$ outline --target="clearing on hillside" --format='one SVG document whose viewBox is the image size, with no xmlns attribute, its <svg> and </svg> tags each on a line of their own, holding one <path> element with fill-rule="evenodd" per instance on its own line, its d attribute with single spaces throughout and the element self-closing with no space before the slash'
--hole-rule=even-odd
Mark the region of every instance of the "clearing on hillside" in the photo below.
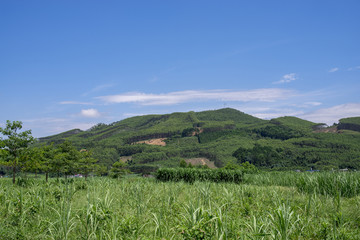
<svg viewBox="0 0 360 240">
<path fill-rule="evenodd" d="M 137 144 L 141 144 L 144 143 L 150 145 L 166 146 L 166 142 L 164 141 L 168 138 L 158 138 L 156 139 L 151 139 L 143 141 L 139 141 L 135 143 Z"/>
<path fill-rule="evenodd" d="M 213 162 L 206 158 L 193 158 L 189 159 L 185 159 L 185 161 L 187 164 L 192 163 L 190 164 L 194 166 L 199 165 L 206 165 L 210 168 L 213 169 L 217 168 L 214 163 L 215 162 Z"/>
</svg>

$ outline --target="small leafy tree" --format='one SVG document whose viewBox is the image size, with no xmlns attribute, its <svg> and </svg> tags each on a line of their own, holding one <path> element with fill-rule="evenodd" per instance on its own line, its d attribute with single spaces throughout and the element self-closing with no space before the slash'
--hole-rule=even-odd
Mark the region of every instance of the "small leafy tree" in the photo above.
<svg viewBox="0 0 360 240">
<path fill-rule="evenodd" d="M 75 172 L 76 168 L 77 170 L 78 161 L 80 158 L 80 152 L 74 147 L 70 141 L 65 141 L 57 147 L 54 157 L 50 162 L 51 168 L 54 172 L 57 172 L 58 176 L 59 177 L 61 173 L 64 174 L 64 177 L 67 178 L 67 176 Z"/>
<path fill-rule="evenodd" d="M 51 145 L 45 145 L 38 148 L 37 149 L 37 156 L 38 160 L 34 162 L 39 163 L 39 170 L 40 170 L 45 173 L 46 178 L 46 182 L 48 182 L 48 178 L 49 174 L 53 169 L 51 164 L 53 160 L 56 153 L 56 150 L 52 143 Z"/>
<path fill-rule="evenodd" d="M 108 174 L 108 170 L 106 166 L 103 164 L 98 164 L 95 169 L 95 174 L 98 176 L 104 176 Z"/>
<path fill-rule="evenodd" d="M 86 180 L 89 174 L 89 173 L 93 172 L 97 169 L 98 165 L 97 164 L 98 160 L 92 157 L 93 153 L 86 150 L 80 152 L 80 158 L 78 162 L 78 169 L 81 174 L 84 174 Z"/>
<path fill-rule="evenodd" d="M 13 184 L 15 184 L 16 175 L 18 168 L 22 166 L 22 162 L 21 160 L 25 159 L 26 153 L 30 144 L 33 143 L 34 139 L 31 135 L 31 130 L 21 132 L 17 132 L 22 129 L 22 121 L 14 121 L 12 122 L 8 120 L 7 121 L 5 129 L 0 127 L 0 133 L 7 138 L 3 139 L 0 139 L 0 148 L 2 151 L 2 164 L 12 167 L 13 177 Z"/>
<path fill-rule="evenodd" d="M 181 168 L 186 168 L 187 167 L 187 163 L 186 162 L 184 159 L 181 159 L 179 165 Z"/>
<path fill-rule="evenodd" d="M 131 172 L 129 170 L 127 167 L 127 164 L 120 161 L 113 163 L 110 173 L 111 177 L 116 178 L 122 177 L 124 175 Z"/>
<path fill-rule="evenodd" d="M 39 153 L 40 153 L 38 148 L 30 148 L 26 150 L 23 153 L 20 158 L 20 162 L 22 163 L 22 171 L 27 172 L 34 172 L 36 178 L 38 172 L 41 168 L 41 164 L 42 164 L 40 160 Z"/>
<path fill-rule="evenodd" d="M 224 167 L 224 169 L 228 169 L 233 170 L 240 169 L 240 166 L 233 161 L 228 161 Z"/>
</svg>

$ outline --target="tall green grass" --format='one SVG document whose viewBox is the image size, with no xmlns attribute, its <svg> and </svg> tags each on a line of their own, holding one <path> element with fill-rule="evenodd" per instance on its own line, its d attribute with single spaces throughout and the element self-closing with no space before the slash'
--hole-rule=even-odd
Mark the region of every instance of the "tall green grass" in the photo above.
<svg viewBox="0 0 360 240">
<path fill-rule="evenodd" d="M 186 168 L 164 168 L 158 170 L 155 175 L 157 180 L 162 181 L 173 181 L 175 182 L 182 181 L 190 183 L 197 181 L 226 182 L 241 183 L 243 179 L 244 173 L 240 170 L 215 169 L 208 169 Z"/>
<path fill-rule="evenodd" d="M 163 182 L 152 179 L 136 177 L 127 177 L 120 179 L 101 178 L 77 179 L 66 181 L 51 179 L 48 184 L 42 179 L 23 180 L 23 184 L 13 185 L 10 179 L 0 179 L 0 239 L 142 239 L 274 239 L 360 239 L 360 197 L 345 197 L 340 194 L 333 196 L 329 194 L 319 193 L 319 190 L 298 190 L 296 183 L 303 178 L 306 182 L 308 177 L 315 181 L 323 174 L 272 173 L 252 176 L 245 175 L 245 184 L 236 184 L 229 182 L 206 182 L 196 181 L 190 184 L 183 181 L 175 182 Z M 350 173 L 356 179 L 358 173 Z M 333 177 L 328 175 L 333 182 Z"/>
<path fill-rule="evenodd" d="M 356 172 L 320 172 L 310 173 L 306 172 L 302 173 L 286 172 L 262 172 L 264 173 L 257 174 L 245 175 L 244 183 L 251 184 L 271 186 L 295 187 L 298 191 L 306 193 L 313 193 L 332 196 L 352 197 L 360 195 L 360 173 Z"/>
<path fill-rule="evenodd" d="M 335 196 L 339 195 L 343 197 L 352 197 L 356 196 L 360 194 L 360 173 L 336 173 L 324 172 L 326 173 L 303 174 L 297 179 L 296 184 L 297 189 L 302 192 L 311 193 L 316 193 L 326 195 Z"/>
</svg>

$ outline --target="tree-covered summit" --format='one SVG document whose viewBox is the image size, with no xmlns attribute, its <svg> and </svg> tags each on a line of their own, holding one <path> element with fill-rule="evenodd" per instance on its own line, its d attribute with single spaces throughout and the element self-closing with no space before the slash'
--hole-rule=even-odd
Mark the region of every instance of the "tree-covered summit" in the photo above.
<svg viewBox="0 0 360 240">
<path fill-rule="evenodd" d="M 337 168 L 360 169 L 360 151 L 358 147 L 360 143 L 360 135 L 357 131 L 358 118 L 341 119 L 339 125 L 328 127 L 324 124 L 312 122 L 295 117 L 286 116 L 268 120 L 263 120 L 231 108 L 197 112 L 177 112 L 169 114 L 156 114 L 133 117 L 109 124 L 100 123 L 85 131 L 72 130 L 59 134 L 39 139 L 39 142 L 59 144 L 67 140 L 72 142 L 79 149 L 87 149 L 92 151 L 95 157 L 103 164 L 109 167 L 115 162 L 122 161 L 135 171 L 151 171 L 160 167 L 176 167 L 183 158 L 190 163 L 194 159 L 206 159 L 212 161 L 218 168 L 230 163 L 241 164 L 248 161 L 262 168 L 275 169 L 330 169 Z"/>
</svg>

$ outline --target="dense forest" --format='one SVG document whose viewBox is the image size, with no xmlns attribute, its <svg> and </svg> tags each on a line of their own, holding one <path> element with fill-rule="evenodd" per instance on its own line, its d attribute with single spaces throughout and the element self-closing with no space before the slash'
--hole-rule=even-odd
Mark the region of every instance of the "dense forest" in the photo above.
<svg viewBox="0 0 360 240">
<path fill-rule="evenodd" d="M 161 167 L 177 167 L 182 160 L 189 161 L 195 158 L 202 158 L 214 162 L 216 167 L 237 166 L 247 162 L 261 169 L 278 170 L 303 170 L 360 169 L 360 117 L 341 119 L 338 124 L 330 126 L 320 123 L 315 123 L 294 117 L 282 117 L 270 120 L 262 120 L 234 109 L 226 108 L 217 110 L 198 112 L 176 113 L 161 115 L 150 115 L 133 117 L 109 124 L 100 123 L 85 131 L 75 129 L 59 134 L 38 139 L 29 147 L 34 148 L 50 146 L 64 148 L 70 143 L 75 149 L 91 153 L 91 158 L 96 159 L 97 163 L 101 168 L 110 170 L 114 163 L 119 162 L 132 172 L 141 173 L 147 173 L 152 172 Z M 162 144 L 151 144 L 156 141 Z"/>
</svg>

